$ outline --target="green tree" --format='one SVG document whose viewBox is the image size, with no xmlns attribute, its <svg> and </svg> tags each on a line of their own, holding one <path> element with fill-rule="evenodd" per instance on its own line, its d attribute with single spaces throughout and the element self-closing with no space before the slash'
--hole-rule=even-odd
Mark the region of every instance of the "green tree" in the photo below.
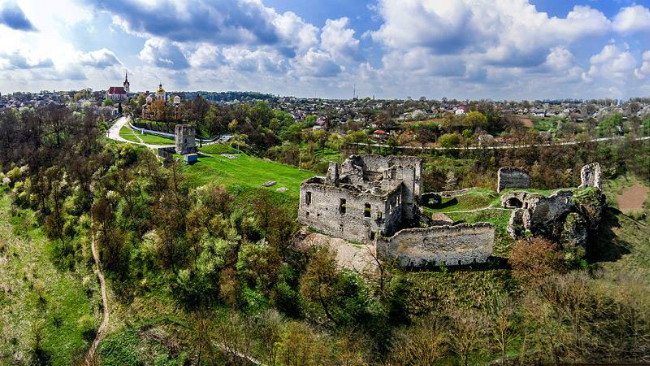
<svg viewBox="0 0 650 366">
<path fill-rule="evenodd" d="M 467 114 L 464 118 L 464 125 L 470 126 L 474 129 L 479 128 L 483 129 L 487 128 L 488 124 L 488 119 L 482 112 L 472 111 Z"/>
<path fill-rule="evenodd" d="M 448 134 L 443 134 L 438 140 L 439 144 L 443 147 L 449 148 L 458 146 L 460 142 L 460 135 L 457 133 L 446 133 Z"/>
<path fill-rule="evenodd" d="M 607 135 L 612 135 L 619 132 L 622 132 L 623 123 L 623 119 L 621 113 L 615 113 L 606 117 L 600 122 L 598 126 L 601 132 L 601 134 L 604 133 Z"/>
</svg>

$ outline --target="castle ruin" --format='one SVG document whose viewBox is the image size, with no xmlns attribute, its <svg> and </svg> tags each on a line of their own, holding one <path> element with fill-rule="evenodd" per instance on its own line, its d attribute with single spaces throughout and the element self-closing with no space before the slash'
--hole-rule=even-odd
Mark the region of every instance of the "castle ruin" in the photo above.
<svg viewBox="0 0 650 366">
<path fill-rule="evenodd" d="M 580 188 L 592 186 L 601 190 L 602 186 L 602 180 L 601 176 L 602 176 L 601 168 L 599 163 L 592 163 L 582 167 L 581 172 L 581 183 Z"/>
<path fill-rule="evenodd" d="M 505 189 L 512 188 L 530 188 L 530 176 L 526 170 L 518 168 L 508 167 L 503 167 L 498 170 L 498 185 L 497 192 L 500 192 Z"/>
<path fill-rule="evenodd" d="M 433 263 L 453 265 L 485 262 L 492 252 L 494 237 L 494 226 L 485 223 L 470 225 L 436 225 L 420 216 L 419 205 L 422 193 L 422 159 L 411 157 L 364 155 L 352 155 L 342 164 L 330 163 L 326 177 L 314 177 L 305 181 L 301 186 L 298 221 L 323 233 L 350 241 L 374 246 L 378 257 L 384 259 L 397 259 L 403 266 L 420 266 Z"/>
<path fill-rule="evenodd" d="M 198 152 L 195 139 L 195 127 L 191 125 L 177 124 L 175 127 L 175 141 L 176 153 L 181 155 L 194 154 Z"/>
</svg>

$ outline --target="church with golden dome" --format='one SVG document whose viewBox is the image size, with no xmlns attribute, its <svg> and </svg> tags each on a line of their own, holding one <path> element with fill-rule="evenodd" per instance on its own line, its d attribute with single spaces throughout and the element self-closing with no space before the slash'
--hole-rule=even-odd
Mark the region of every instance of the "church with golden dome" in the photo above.
<svg viewBox="0 0 650 366">
<path fill-rule="evenodd" d="M 170 111 L 174 119 L 179 119 L 181 114 L 181 107 L 180 109 L 181 100 L 180 96 L 170 96 L 163 87 L 162 83 L 160 83 L 158 89 L 153 93 L 149 93 L 145 99 L 145 103 L 142 107 L 142 119 L 160 119 L 162 110 L 167 106 L 172 108 Z M 172 102 L 171 106 L 167 105 Z"/>
<path fill-rule="evenodd" d="M 158 88 L 155 93 L 154 99 L 157 100 L 162 100 L 165 102 L 167 102 L 168 98 L 167 94 L 161 83 L 160 83 Z"/>
</svg>

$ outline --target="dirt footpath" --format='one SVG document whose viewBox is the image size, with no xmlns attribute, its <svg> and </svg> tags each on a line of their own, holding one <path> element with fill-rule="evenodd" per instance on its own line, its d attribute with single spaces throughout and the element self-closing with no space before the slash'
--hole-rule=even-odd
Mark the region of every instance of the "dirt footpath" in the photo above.
<svg viewBox="0 0 650 366">
<path fill-rule="evenodd" d="M 646 200 L 650 188 L 644 186 L 637 182 L 634 186 L 628 189 L 622 194 L 616 197 L 618 204 L 619 208 L 622 212 L 642 209 L 644 201 Z"/>
</svg>

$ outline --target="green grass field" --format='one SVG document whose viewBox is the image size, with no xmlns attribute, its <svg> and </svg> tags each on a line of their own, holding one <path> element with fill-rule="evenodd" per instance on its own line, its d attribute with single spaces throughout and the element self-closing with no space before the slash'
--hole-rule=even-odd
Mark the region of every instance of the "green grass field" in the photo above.
<svg viewBox="0 0 650 366">
<path fill-rule="evenodd" d="M 130 127 L 125 126 L 120 129 L 120 136 L 125 139 L 129 141 L 136 142 L 143 142 L 149 144 L 167 145 L 171 145 L 175 143 L 174 140 L 167 138 L 154 135 L 146 134 L 141 134 L 132 130 Z"/>
<path fill-rule="evenodd" d="M 277 185 L 265 189 L 275 191 L 281 187 L 289 188 L 287 194 L 293 197 L 298 198 L 301 181 L 315 175 L 312 171 L 300 170 L 295 167 L 249 156 L 241 153 L 236 159 L 231 159 L 217 155 L 212 157 L 204 156 L 200 158 L 198 163 L 186 167 L 185 171 L 193 186 L 200 186 L 212 182 L 228 186 L 241 185 L 259 188 L 267 181 L 276 181 Z"/>
<path fill-rule="evenodd" d="M 91 309 L 91 303 L 86 291 L 95 288 L 96 279 L 92 273 L 80 273 L 57 269 L 51 261 L 48 253 L 51 245 L 36 224 L 30 211 L 18 211 L 20 216 L 10 216 L 10 200 L 7 194 L 0 193 L 0 364 L 40 364 L 36 362 L 28 362 L 36 352 L 36 339 L 40 336 L 40 351 L 42 364 L 55 365 L 71 365 L 82 356 L 89 346 L 89 340 L 94 337 L 93 329 L 98 326 Z M 84 330 L 91 332 L 84 338 Z"/>
<path fill-rule="evenodd" d="M 200 151 L 207 154 L 216 154 L 214 155 L 223 154 L 236 154 L 240 151 L 228 145 L 224 144 L 209 144 L 211 145 L 206 145 L 200 148 Z"/>
</svg>

